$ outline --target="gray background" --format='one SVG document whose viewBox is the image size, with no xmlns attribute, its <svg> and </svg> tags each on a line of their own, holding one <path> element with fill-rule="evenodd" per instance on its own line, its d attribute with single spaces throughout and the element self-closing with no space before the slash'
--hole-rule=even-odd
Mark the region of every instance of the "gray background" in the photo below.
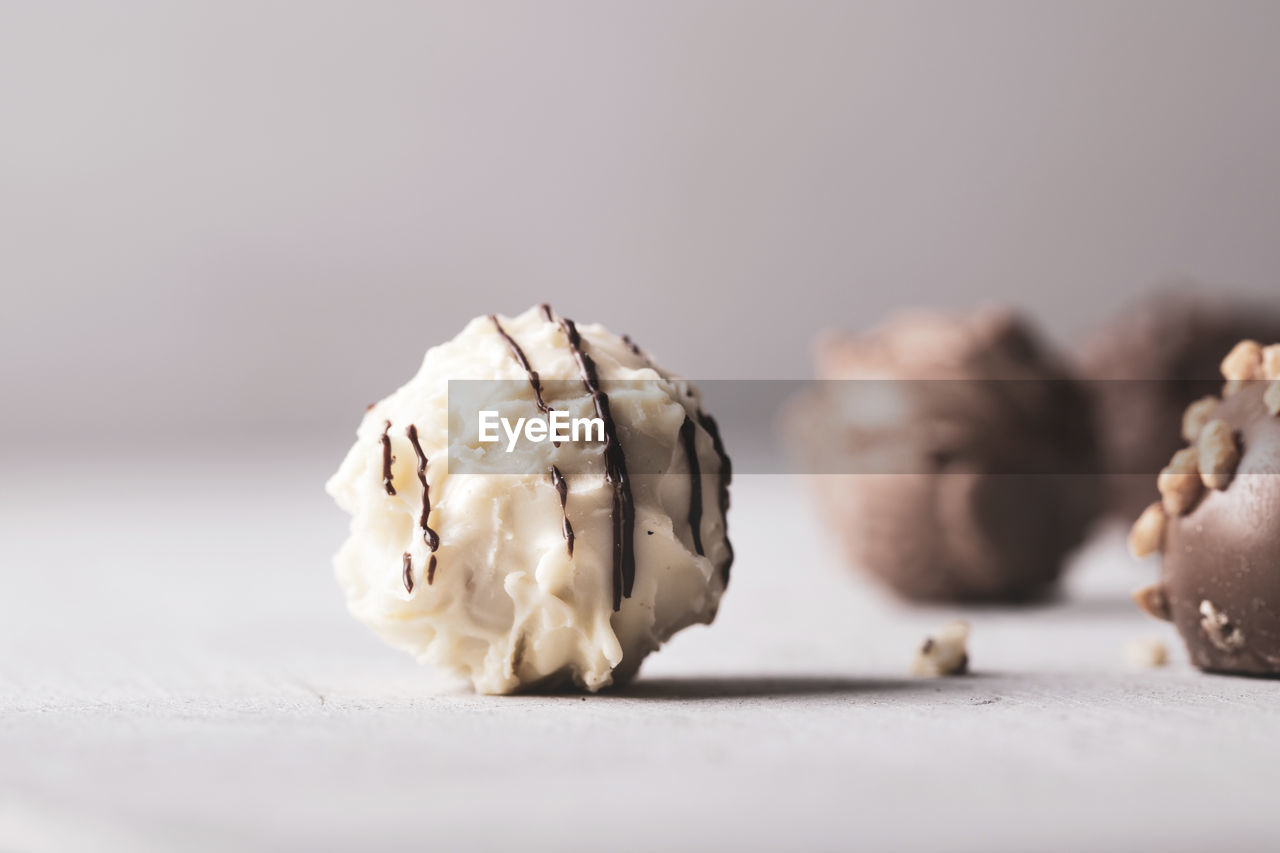
<svg viewBox="0 0 1280 853">
<path fill-rule="evenodd" d="M 1280 4 L 1269 2 L 967 2 L 0 3 L 0 368 L 7 455 L 28 453 L 33 442 L 200 440 L 233 443 L 277 428 L 339 448 L 364 406 L 412 375 L 426 347 L 454 335 L 468 317 L 549 300 L 564 314 L 631 332 L 670 367 L 695 378 L 808 376 L 808 340 L 822 326 L 866 327 L 902 305 L 1016 302 L 1062 338 L 1081 330 L 1148 285 L 1176 277 L 1252 294 L 1275 292 L 1280 216 Z"/>
</svg>

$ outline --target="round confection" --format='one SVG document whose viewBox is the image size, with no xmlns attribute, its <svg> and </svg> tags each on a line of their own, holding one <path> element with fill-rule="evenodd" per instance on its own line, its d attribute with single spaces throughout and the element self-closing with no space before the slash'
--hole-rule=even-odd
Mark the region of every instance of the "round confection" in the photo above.
<svg viewBox="0 0 1280 853">
<path fill-rule="evenodd" d="M 1078 371 L 1095 400 L 1100 422 L 1105 508 L 1110 515 L 1130 520 L 1156 498 L 1154 475 L 1181 444 L 1180 417 L 1189 404 L 1209 393 L 1215 393 L 1220 382 L 1218 367 L 1224 353 L 1242 339 L 1280 340 L 1280 311 L 1185 289 L 1160 290 L 1133 304 L 1088 337 L 1077 350 Z"/>
<path fill-rule="evenodd" d="M 726 525 L 730 468 L 714 419 L 701 409 L 698 389 L 660 368 L 636 344 L 597 325 L 579 326 L 542 305 L 514 317 L 478 317 L 451 341 L 429 350 L 416 377 L 367 411 L 353 447 L 326 489 L 352 517 L 349 537 L 334 560 L 351 613 L 396 647 L 470 682 L 481 693 L 500 693 L 575 685 L 592 692 L 630 679 L 645 656 L 687 625 L 712 622 L 726 585 L 733 556 Z M 603 417 L 605 440 L 521 442 L 495 472 L 470 474 L 462 468 L 477 455 L 476 432 L 459 426 L 458 404 L 449 406 L 449 380 L 492 380 L 465 386 L 476 409 L 537 416 L 559 409 Z"/>
<path fill-rule="evenodd" d="M 1160 582 L 1137 592 L 1134 597 L 1149 614 L 1174 622 L 1195 666 L 1211 672 L 1280 676 L 1280 513 L 1280 382 L 1268 381 L 1280 378 L 1280 347 L 1270 348 L 1271 370 L 1259 370 L 1261 348 L 1249 342 L 1232 351 L 1255 363 L 1254 369 L 1232 372 L 1229 359 L 1223 366 L 1229 380 L 1226 399 L 1206 408 L 1191 435 L 1192 444 L 1178 453 L 1158 478 L 1160 501 L 1149 506 L 1134 527 L 1130 541 L 1136 555 L 1162 552 Z"/>
<path fill-rule="evenodd" d="M 1081 542 L 1098 506 L 1095 447 L 1088 401 L 1063 368 L 1015 313 L 995 309 L 957 317 L 932 314 L 905 315 L 866 335 L 831 335 L 820 342 L 815 363 L 822 381 L 792 408 L 786 428 L 806 467 L 824 513 L 843 544 L 849 561 L 907 599 L 964 602 L 1018 602 L 1042 597 L 1059 577 L 1066 555 Z"/>
</svg>

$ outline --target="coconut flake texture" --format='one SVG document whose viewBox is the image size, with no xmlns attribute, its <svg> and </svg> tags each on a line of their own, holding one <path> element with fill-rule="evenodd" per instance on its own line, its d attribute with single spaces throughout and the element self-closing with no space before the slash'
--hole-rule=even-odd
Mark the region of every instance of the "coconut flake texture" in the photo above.
<svg viewBox="0 0 1280 853">
<path fill-rule="evenodd" d="M 352 449 L 325 488 L 351 517 L 350 536 L 335 557 L 336 574 L 353 615 L 393 646 L 471 682 L 479 693 L 501 693 L 575 685 L 593 692 L 632 677 L 645 657 L 682 628 L 714 619 L 733 557 L 725 522 L 729 468 L 714 420 L 701 410 L 698 389 L 656 366 L 643 350 L 599 325 L 572 326 L 543 306 L 512 317 L 477 317 L 453 340 L 429 350 L 415 378 L 367 411 Z M 620 591 L 614 540 L 625 538 L 600 442 L 520 443 L 504 462 L 504 473 L 449 473 L 450 461 L 476 457 L 475 431 L 450 423 L 448 380 L 510 380 L 479 385 L 480 404 L 510 417 L 539 415 L 534 385 L 510 343 L 514 341 L 543 386 L 562 390 L 545 401 L 578 417 L 595 415 L 593 401 L 569 341 L 573 329 L 606 394 L 617 440 L 624 454 L 634 512 L 634 572 L 628 595 Z M 429 510 L 424 529 L 419 457 L 408 431 L 412 424 L 425 464 Z M 563 506 L 553 469 L 563 473 Z"/>
</svg>

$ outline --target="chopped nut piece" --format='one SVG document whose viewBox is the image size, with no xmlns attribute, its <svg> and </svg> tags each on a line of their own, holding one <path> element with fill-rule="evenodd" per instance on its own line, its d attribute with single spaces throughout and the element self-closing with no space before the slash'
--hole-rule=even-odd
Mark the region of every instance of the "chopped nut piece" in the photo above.
<svg viewBox="0 0 1280 853">
<path fill-rule="evenodd" d="M 1135 638 L 1125 644 L 1124 653 L 1127 663 L 1134 668 L 1157 668 L 1165 666 L 1168 661 L 1168 653 L 1167 648 L 1163 642 L 1154 638 Z"/>
<path fill-rule="evenodd" d="M 1270 383 L 1264 396 L 1264 402 L 1269 413 L 1274 416 L 1280 415 L 1280 381 L 1274 381 Z"/>
<path fill-rule="evenodd" d="M 1232 653 L 1242 648 L 1245 644 L 1245 639 L 1239 628 L 1231 622 L 1228 616 L 1219 610 L 1208 600 L 1202 600 L 1199 610 L 1202 616 L 1200 624 L 1212 644 L 1221 651 L 1228 653 Z"/>
<path fill-rule="evenodd" d="M 1201 493 L 1203 484 L 1199 473 L 1197 451 L 1193 446 L 1181 450 L 1174 454 L 1169 464 L 1158 476 L 1157 485 L 1166 513 L 1171 516 L 1181 516 L 1193 508 Z"/>
<path fill-rule="evenodd" d="M 1262 352 L 1264 378 L 1271 380 L 1280 380 L 1280 344 L 1274 344 L 1264 348 Z"/>
<path fill-rule="evenodd" d="M 911 667 L 911 674 L 920 677 L 934 677 L 967 674 L 969 660 L 967 652 L 967 641 L 970 629 L 967 622 L 956 620 L 944 626 L 922 644 Z"/>
<path fill-rule="evenodd" d="M 1220 401 L 1217 397 L 1207 396 L 1191 404 L 1184 413 L 1182 424 L 1182 433 L 1185 440 L 1192 443 L 1197 441 L 1204 426 L 1211 418 Z"/>
<path fill-rule="evenodd" d="M 1214 420 L 1207 423 L 1201 432 L 1197 447 L 1198 464 L 1201 478 L 1205 487 L 1220 490 L 1224 489 L 1230 484 L 1240 459 L 1240 455 L 1234 431 L 1229 424 L 1221 420 Z"/>
<path fill-rule="evenodd" d="M 1134 601 L 1144 612 L 1153 617 L 1165 621 L 1171 621 L 1171 614 L 1167 595 L 1162 585 L 1158 583 L 1137 590 L 1131 595 Z"/>
<path fill-rule="evenodd" d="M 1222 362 L 1221 371 L 1224 378 L 1228 380 L 1251 380 L 1264 378 L 1263 373 L 1263 356 L 1262 347 L 1254 340 L 1245 340 L 1237 344 Z"/>
<path fill-rule="evenodd" d="M 1131 528 L 1128 542 L 1131 553 L 1137 558 L 1142 558 L 1162 550 L 1167 523 L 1167 517 L 1161 502 L 1155 502 L 1147 507 Z"/>
</svg>

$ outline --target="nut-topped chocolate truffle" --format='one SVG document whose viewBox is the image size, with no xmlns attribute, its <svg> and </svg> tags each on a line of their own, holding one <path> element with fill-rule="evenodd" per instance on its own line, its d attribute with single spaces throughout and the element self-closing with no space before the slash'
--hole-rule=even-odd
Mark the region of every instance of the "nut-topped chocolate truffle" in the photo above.
<svg viewBox="0 0 1280 853">
<path fill-rule="evenodd" d="M 1226 381 L 1222 398 L 1207 398 L 1190 406 L 1182 422 L 1188 446 L 1178 451 L 1158 478 L 1160 500 L 1149 505 L 1132 528 L 1129 545 L 1136 557 L 1161 552 L 1161 581 L 1135 593 L 1135 600 L 1147 613 L 1175 624 L 1195 665 L 1207 671 L 1259 675 L 1280 675 L 1280 345 L 1264 347 L 1251 340 L 1238 344 L 1221 364 Z"/>
<path fill-rule="evenodd" d="M 1153 476 L 1182 444 L 1177 423 L 1185 409 L 1195 401 L 1217 391 L 1219 365 L 1222 355 L 1243 339 L 1280 340 L 1280 310 L 1227 299 L 1190 289 L 1161 289 L 1134 304 L 1089 336 L 1077 352 L 1077 367 L 1096 403 L 1104 478 L 1105 511 L 1117 517 L 1133 520 L 1157 495 Z"/>
<path fill-rule="evenodd" d="M 1095 446 L 1087 397 L 1019 317 L 1004 309 L 959 316 L 907 314 L 864 336 L 830 336 L 819 345 L 815 364 L 822 380 L 789 411 L 788 433 L 808 471 L 824 512 L 842 540 L 850 562 L 908 599 L 950 601 L 1021 601 L 1041 597 L 1059 576 L 1066 554 L 1080 543 L 1098 507 Z"/>
</svg>

